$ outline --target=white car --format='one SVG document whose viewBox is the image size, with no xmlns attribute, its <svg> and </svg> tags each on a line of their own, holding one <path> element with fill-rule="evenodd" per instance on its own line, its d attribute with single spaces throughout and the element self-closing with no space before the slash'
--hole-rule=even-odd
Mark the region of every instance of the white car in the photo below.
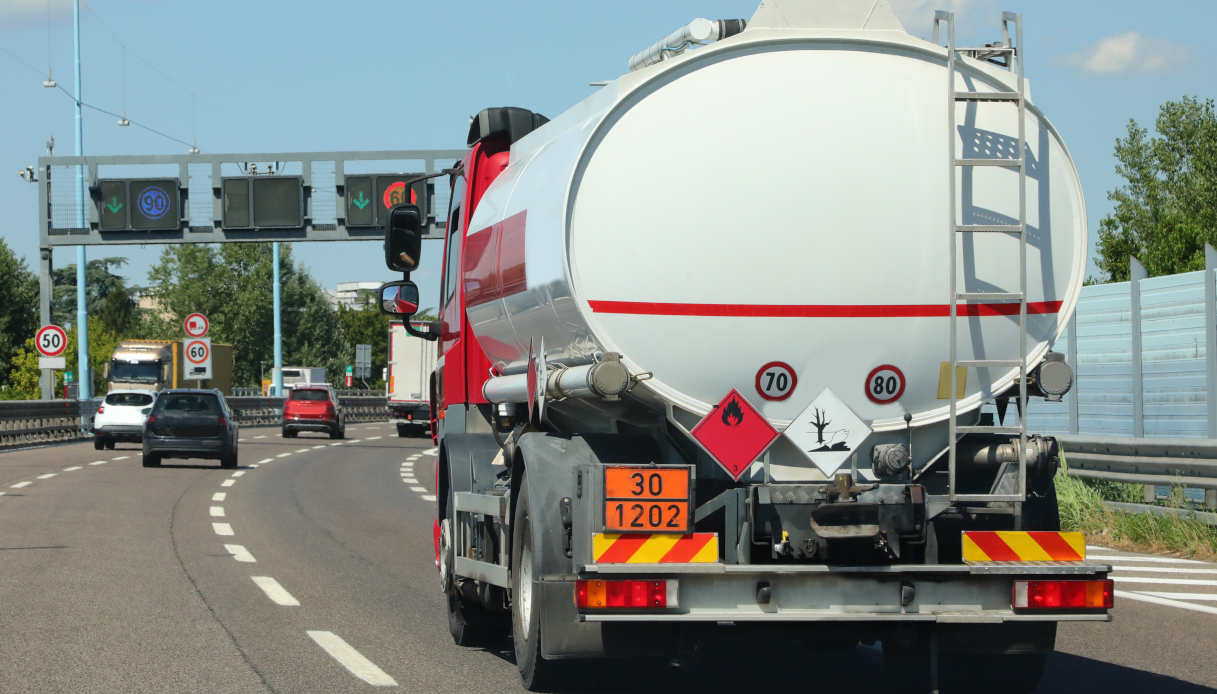
<svg viewBox="0 0 1217 694">
<path fill-rule="evenodd" d="M 142 442 L 145 423 L 156 396 L 156 392 L 151 390 L 122 390 L 108 393 L 93 418 L 94 448 L 100 450 L 104 448 L 113 449 L 117 441 Z"/>
</svg>

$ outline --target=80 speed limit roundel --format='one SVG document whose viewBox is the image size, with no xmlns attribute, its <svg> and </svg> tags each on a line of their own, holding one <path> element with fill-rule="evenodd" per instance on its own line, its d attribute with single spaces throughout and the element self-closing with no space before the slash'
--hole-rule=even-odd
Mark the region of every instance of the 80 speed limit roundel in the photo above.
<svg viewBox="0 0 1217 694">
<path fill-rule="evenodd" d="M 903 395 L 906 385 L 905 377 L 902 371 L 894 365 L 886 364 L 875 367 L 868 375 L 864 386 L 867 397 L 876 404 L 888 404 L 896 401 Z"/>
<path fill-rule="evenodd" d="M 794 370 L 789 364 L 779 361 L 772 361 L 762 366 L 756 375 L 755 387 L 758 394 L 763 398 L 770 401 L 780 401 L 789 398 L 797 384 L 797 377 Z"/>
</svg>

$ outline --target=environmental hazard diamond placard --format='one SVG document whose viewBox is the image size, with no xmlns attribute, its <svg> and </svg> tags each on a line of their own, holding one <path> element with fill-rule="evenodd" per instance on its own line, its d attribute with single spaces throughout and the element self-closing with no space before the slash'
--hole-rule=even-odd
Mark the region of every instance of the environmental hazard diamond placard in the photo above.
<svg viewBox="0 0 1217 694">
<path fill-rule="evenodd" d="M 778 431 L 733 388 L 692 430 L 692 435 L 731 476 L 736 481 L 778 435 Z"/>
<path fill-rule="evenodd" d="M 871 429 L 843 402 L 830 389 L 825 388 L 802 413 L 797 416 L 783 433 L 827 476 L 831 476 L 856 451 L 858 446 L 870 435 Z"/>
</svg>

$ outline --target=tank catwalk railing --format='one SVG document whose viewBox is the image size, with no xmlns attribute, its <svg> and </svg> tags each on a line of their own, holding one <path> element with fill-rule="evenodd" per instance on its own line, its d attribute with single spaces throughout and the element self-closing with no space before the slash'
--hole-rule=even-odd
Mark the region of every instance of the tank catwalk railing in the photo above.
<svg viewBox="0 0 1217 694">
<path fill-rule="evenodd" d="M 92 420 L 100 401 L 55 400 L 51 401 L 0 401 L 0 448 L 22 447 L 92 437 Z M 275 426 L 280 425 L 284 398 L 228 397 L 227 401 L 242 426 Z M 383 396 L 340 396 L 339 401 L 349 423 L 388 421 L 387 399 Z"/>
</svg>

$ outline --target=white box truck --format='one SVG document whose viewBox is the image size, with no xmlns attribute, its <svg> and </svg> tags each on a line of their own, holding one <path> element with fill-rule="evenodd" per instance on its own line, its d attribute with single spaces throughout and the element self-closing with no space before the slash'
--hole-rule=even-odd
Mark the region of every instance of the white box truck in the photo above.
<svg viewBox="0 0 1217 694">
<path fill-rule="evenodd" d="M 430 378 L 436 361 L 436 348 L 435 343 L 409 335 L 403 322 L 394 322 L 390 324 L 388 343 L 389 347 L 387 390 L 388 404 L 391 420 L 396 424 L 398 435 L 402 437 L 415 433 L 425 435 L 431 430 Z"/>
</svg>

